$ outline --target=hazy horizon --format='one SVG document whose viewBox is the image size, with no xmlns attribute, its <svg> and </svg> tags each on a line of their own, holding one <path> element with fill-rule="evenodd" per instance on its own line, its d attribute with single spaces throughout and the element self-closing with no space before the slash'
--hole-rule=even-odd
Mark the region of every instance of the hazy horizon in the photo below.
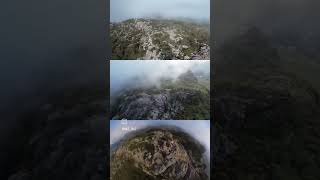
<svg viewBox="0 0 320 180">
<path fill-rule="evenodd" d="M 118 22 L 133 18 L 165 18 L 174 19 L 179 18 L 177 19 L 183 18 L 210 22 L 210 0 L 164 0 L 160 1 L 154 0 L 110 0 L 110 22 Z"/>
</svg>

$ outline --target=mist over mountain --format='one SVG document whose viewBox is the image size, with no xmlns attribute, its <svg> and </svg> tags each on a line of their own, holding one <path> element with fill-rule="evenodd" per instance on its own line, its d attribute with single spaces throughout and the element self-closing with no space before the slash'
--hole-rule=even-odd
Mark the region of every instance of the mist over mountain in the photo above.
<svg viewBox="0 0 320 180">
<path fill-rule="evenodd" d="M 210 63 L 208 60 L 194 61 L 140 61 L 117 61 L 115 60 L 110 62 L 110 94 L 118 93 L 117 92 L 122 89 L 130 89 L 131 85 L 133 88 L 135 85 L 146 86 L 159 86 L 161 79 L 175 79 L 181 74 L 189 70 L 191 70 L 197 74 L 201 72 L 205 74 L 205 75 L 209 75 L 210 71 Z"/>
<path fill-rule="evenodd" d="M 111 61 L 111 83 L 110 98 L 111 110 L 110 119 L 129 119 L 133 120 L 138 119 L 198 119 L 210 119 L 210 66 L 209 68 L 210 61 L 134 61 Z"/>
<path fill-rule="evenodd" d="M 190 0 L 164 0 L 160 1 L 150 0 L 137 0 L 133 1 L 129 0 L 111 0 L 110 25 L 110 36 L 112 47 L 112 60 L 172 60 L 210 60 L 210 0 L 200 0 L 196 1 Z"/>
<path fill-rule="evenodd" d="M 210 82 L 209 73 L 205 76 L 200 76 L 196 77 L 190 70 L 185 73 L 181 74 L 177 79 L 161 78 L 159 85 L 155 86 L 150 85 L 144 86 L 129 87 L 124 89 L 117 94 L 113 95 L 111 102 L 111 108 L 110 119 L 162 119 L 166 120 L 173 119 L 178 119 L 182 120 L 187 119 L 192 119 L 196 120 L 205 119 L 210 119 Z"/>
<path fill-rule="evenodd" d="M 126 20 L 133 18 L 158 18 L 173 19 L 182 18 L 187 19 L 187 18 L 199 21 L 205 21 L 209 24 L 210 16 L 210 0 L 196 0 L 198 1 L 190 0 L 164 0 L 160 1 L 154 0 L 133 0 L 135 1 L 127 0 L 111 0 L 110 3 L 111 7 L 110 10 L 110 22 L 118 22 Z"/>
</svg>

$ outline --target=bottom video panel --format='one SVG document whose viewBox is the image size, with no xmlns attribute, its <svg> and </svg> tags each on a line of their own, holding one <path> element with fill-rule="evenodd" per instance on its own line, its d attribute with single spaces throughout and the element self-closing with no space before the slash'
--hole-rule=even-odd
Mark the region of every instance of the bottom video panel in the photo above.
<svg viewBox="0 0 320 180">
<path fill-rule="evenodd" d="M 193 180 L 197 179 L 202 180 L 210 180 L 210 120 L 119 120 L 110 120 L 110 179 L 115 180 L 159 180 L 174 179 Z"/>
</svg>

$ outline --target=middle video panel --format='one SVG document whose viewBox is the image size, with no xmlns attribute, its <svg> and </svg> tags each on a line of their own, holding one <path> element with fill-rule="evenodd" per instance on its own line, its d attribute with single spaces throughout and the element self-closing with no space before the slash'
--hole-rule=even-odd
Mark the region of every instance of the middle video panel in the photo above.
<svg viewBox="0 0 320 180">
<path fill-rule="evenodd" d="M 196 120 L 200 119 L 205 120 L 210 120 L 210 60 L 193 60 L 183 61 L 179 60 L 163 61 L 152 60 L 148 61 L 133 61 L 127 60 L 123 61 L 112 60 L 110 64 L 110 119 L 147 120 Z"/>
</svg>

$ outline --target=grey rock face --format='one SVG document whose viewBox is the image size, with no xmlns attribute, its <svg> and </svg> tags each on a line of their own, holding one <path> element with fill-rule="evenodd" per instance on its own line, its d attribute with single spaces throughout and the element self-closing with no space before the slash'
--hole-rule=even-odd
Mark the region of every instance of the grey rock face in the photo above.
<svg viewBox="0 0 320 180">
<path fill-rule="evenodd" d="M 119 106 L 119 110 L 123 117 L 131 117 L 131 119 L 144 119 L 142 118 L 151 119 L 171 119 L 177 113 L 183 109 L 183 101 L 187 96 L 187 94 L 183 92 L 177 92 L 171 93 L 166 91 L 162 91 L 157 94 L 152 94 L 142 93 L 137 95 L 133 95 L 125 102 Z"/>
<path fill-rule="evenodd" d="M 127 119 L 134 120 L 157 119 L 167 120 L 172 119 L 209 119 L 210 100 L 209 89 L 209 80 L 202 76 L 197 76 L 202 79 L 201 84 L 191 70 L 183 73 L 175 80 L 162 79 L 159 86 L 149 87 L 136 87 L 126 90 L 121 91 L 114 99 L 111 104 L 111 119 Z"/>
</svg>

